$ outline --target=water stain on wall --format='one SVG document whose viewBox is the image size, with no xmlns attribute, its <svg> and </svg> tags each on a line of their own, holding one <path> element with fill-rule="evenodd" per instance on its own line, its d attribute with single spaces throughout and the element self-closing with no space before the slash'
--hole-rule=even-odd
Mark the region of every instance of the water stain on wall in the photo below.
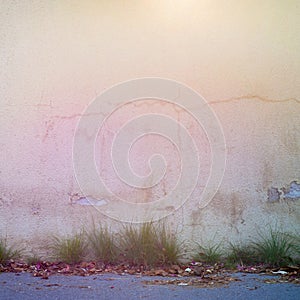
<svg viewBox="0 0 300 300">
<path fill-rule="evenodd" d="M 200 226 L 203 228 L 207 225 L 206 217 L 207 213 L 214 216 L 215 220 L 222 220 L 224 226 L 228 226 L 234 228 L 238 231 L 237 227 L 241 224 L 245 224 L 245 220 L 243 215 L 246 208 L 246 204 L 240 195 L 234 192 L 229 194 L 218 192 L 210 203 L 205 209 L 193 210 L 191 214 L 191 225 L 195 225 Z"/>
<path fill-rule="evenodd" d="M 229 194 L 225 194 L 218 192 L 214 198 L 211 202 L 211 207 L 215 214 L 220 216 L 224 216 L 228 218 L 228 223 L 232 224 L 233 225 L 237 225 L 238 223 L 242 223 L 242 225 L 245 221 L 243 218 L 243 213 L 245 209 L 245 204 L 241 197 L 235 192 L 233 192 Z"/>
</svg>

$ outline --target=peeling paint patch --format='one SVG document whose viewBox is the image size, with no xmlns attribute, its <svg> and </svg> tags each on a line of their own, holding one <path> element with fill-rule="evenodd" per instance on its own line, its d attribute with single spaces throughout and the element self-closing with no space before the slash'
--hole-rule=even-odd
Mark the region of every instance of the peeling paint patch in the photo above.
<svg viewBox="0 0 300 300">
<path fill-rule="evenodd" d="M 106 205 L 108 203 L 107 201 L 102 199 L 102 200 L 95 199 L 91 197 L 80 197 L 79 199 L 75 200 L 74 200 L 70 203 L 85 206 L 99 206 Z"/>
<path fill-rule="evenodd" d="M 300 198 L 300 183 L 299 185 L 296 181 L 292 181 L 288 189 L 285 191 L 284 192 L 284 196 L 282 196 L 286 199 L 293 199 Z"/>
<path fill-rule="evenodd" d="M 288 200 L 296 199 L 300 199 L 300 184 L 296 181 L 292 181 L 289 185 L 288 187 L 277 188 L 273 187 L 269 188 L 268 191 L 268 202 L 277 202 L 281 199 Z"/>
</svg>

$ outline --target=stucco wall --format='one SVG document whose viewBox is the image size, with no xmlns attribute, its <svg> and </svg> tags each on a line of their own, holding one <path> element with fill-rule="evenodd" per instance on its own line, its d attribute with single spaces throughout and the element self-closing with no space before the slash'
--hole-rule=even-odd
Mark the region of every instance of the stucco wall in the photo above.
<svg viewBox="0 0 300 300">
<path fill-rule="evenodd" d="M 168 221 L 175 226 L 183 239 L 196 241 L 212 239 L 245 240 L 259 228 L 276 224 L 285 230 L 300 231 L 299 195 L 295 184 L 295 197 L 284 197 L 289 191 L 280 189 L 289 187 L 291 182 L 300 180 L 300 32 L 299 1 L 183 1 L 83 1 L 1 1 L 0 18 L 0 83 L 0 154 L 0 233 L 12 242 L 22 243 L 28 248 L 42 248 L 50 234 L 69 234 L 98 219 L 118 227 L 119 222 L 101 213 L 102 206 L 89 205 L 80 197 L 89 196 L 95 199 L 114 202 L 114 198 L 104 194 L 84 195 L 77 182 L 73 166 L 73 146 L 77 123 L 84 118 L 89 118 L 85 111 L 91 101 L 115 84 L 136 78 L 150 77 L 167 78 L 182 83 L 202 95 L 207 104 L 200 103 L 186 111 L 181 107 L 155 99 L 145 100 L 140 103 L 124 103 L 106 119 L 106 127 L 98 134 L 95 160 L 108 186 L 114 194 L 132 203 L 158 201 L 175 187 L 180 173 L 180 154 L 189 159 L 189 152 L 180 153 L 174 144 L 163 137 L 148 134 L 131 148 L 130 161 L 135 172 L 142 176 L 149 174 L 148 158 L 157 150 L 165 157 L 167 165 L 165 177 L 152 189 L 135 189 L 117 178 L 110 160 L 110 145 L 119 127 L 136 116 L 154 113 L 171 117 L 179 124 L 186 126 L 197 147 L 200 159 L 199 176 L 196 187 L 185 203 L 176 211 L 171 207 L 162 207 Z M 215 114 L 225 138 L 227 156 L 224 176 L 216 194 L 204 208 L 198 206 L 208 179 L 212 162 L 211 143 L 216 146 L 219 141 L 210 141 L 206 131 L 188 113 L 203 114 L 204 109 L 208 109 Z M 89 128 L 81 128 L 79 135 L 89 140 Z M 121 207 L 119 214 L 126 217 L 126 211 Z M 96 113 L 101 115 L 102 107 Z"/>
</svg>

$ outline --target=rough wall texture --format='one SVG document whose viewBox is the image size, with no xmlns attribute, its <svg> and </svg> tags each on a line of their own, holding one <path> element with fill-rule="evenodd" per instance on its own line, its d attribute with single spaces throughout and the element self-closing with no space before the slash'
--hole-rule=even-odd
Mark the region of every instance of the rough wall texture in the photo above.
<svg viewBox="0 0 300 300">
<path fill-rule="evenodd" d="M 300 231 L 299 189 L 300 177 L 300 32 L 299 1 L 241 1 L 142 1 L 132 1 L 128 4 L 118 1 L 87 1 L 83 3 L 71 1 L 30 1 L 20 2 L 2 1 L 0 13 L 0 71 L 0 154 L 0 233 L 12 242 L 23 243 L 27 248 L 44 246 L 49 235 L 72 233 L 91 223 L 92 219 L 118 226 L 118 222 L 101 214 L 101 204 L 96 200 L 106 199 L 106 195 L 82 195 L 74 174 L 72 156 L 73 139 L 76 127 L 88 104 L 104 90 L 121 81 L 144 77 L 156 77 L 169 78 L 183 83 L 201 94 L 220 121 L 226 142 L 227 160 L 224 178 L 217 192 L 206 208 L 199 208 L 197 204 L 209 175 L 211 159 L 209 142 L 204 130 L 181 108 L 154 99 L 138 104 L 124 105 L 109 116 L 105 129 L 97 137 L 96 145 L 100 145 L 95 162 L 99 167 L 108 187 L 118 196 L 132 203 L 157 201 L 172 190 L 180 173 L 180 153 L 176 153 L 176 147 L 161 136 L 148 136 L 144 141 L 139 139 L 129 155 L 135 172 L 142 175 L 149 174 L 147 160 L 158 149 L 167 161 L 166 175 L 158 185 L 148 189 L 134 189 L 118 179 L 111 164 L 109 146 L 120 125 L 139 114 L 157 113 L 169 116 L 187 127 L 198 148 L 201 164 L 198 183 L 194 191 L 182 207 L 175 211 L 169 206 L 170 214 L 167 219 L 186 240 L 205 241 L 211 239 L 245 240 L 259 229 L 271 225 L 278 225 L 284 230 Z M 193 110 L 202 110 L 200 105 Z"/>
</svg>

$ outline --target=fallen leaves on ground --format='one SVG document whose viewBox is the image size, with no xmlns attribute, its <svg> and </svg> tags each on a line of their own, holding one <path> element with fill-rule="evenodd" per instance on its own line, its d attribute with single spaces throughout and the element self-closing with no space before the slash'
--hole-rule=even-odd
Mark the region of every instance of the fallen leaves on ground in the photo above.
<svg viewBox="0 0 300 300">
<path fill-rule="evenodd" d="M 239 279 L 229 276 L 230 273 L 238 272 L 273 275 L 275 279 L 265 279 L 264 282 L 269 283 L 289 282 L 290 283 L 300 284 L 300 266 L 291 266 L 280 268 L 271 268 L 263 265 L 251 266 L 239 266 L 234 270 L 229 270 L 225 268 L 223 264 L 208 265 L 197 261 L 187 265 L 174 265 L 157 268 L 152 268 L 144 266 L 133 266 L 126 264 L 112 265 L 94 262 L 84 262 L 72 265 L 61 262 L 51 262 L 43 261 L 30 265 L 23 262 L 18 262 L 11 260 L 5 265 L 0 264 L 0 272 L 12 272 L 17 273 L 27 272 L 33 274 L 34 277 L 39 277 L 46 280 L 53 274 L 88 276 L 99 274 L 108 273 L 123 275 L 127 274 L 131 275 L 148 276 L 176 277 L 168 280 L 159 280 L 145 281 L 146 284 L 169 284 L 186 286 L 193 285 L 205 287 L 223 285 Z"/>
<path fill-rule="evenodd" d="M 196 286 L 204 288 L 215 287 L 217 287 L 229 284 L 231 282 L 236 281 L 240 281 L 240 279 L 229 276 L 215 275 L 211 276 L 205 276 L 200 278 L 196 277 L 179 279 L 163 280 L 146 280 L 141 282 L 148 285 L 169 285 L 188 286 Z"/>
<path fill-rule="evenodd" d="M 261 274 L 265 274 L 274 276 L 274 278 L 270 279 L 265 279 L 264 282 L 267 283 L 291 283 L 300 284 L 300 266 L 294 266 L 292 265 L 284 267 L 280 267 L 274 268 L 262 265 L 259 265 L 255 266 L 239 266 L 237 267 L 237 271 L 246 273 Z"/>
</svg>

